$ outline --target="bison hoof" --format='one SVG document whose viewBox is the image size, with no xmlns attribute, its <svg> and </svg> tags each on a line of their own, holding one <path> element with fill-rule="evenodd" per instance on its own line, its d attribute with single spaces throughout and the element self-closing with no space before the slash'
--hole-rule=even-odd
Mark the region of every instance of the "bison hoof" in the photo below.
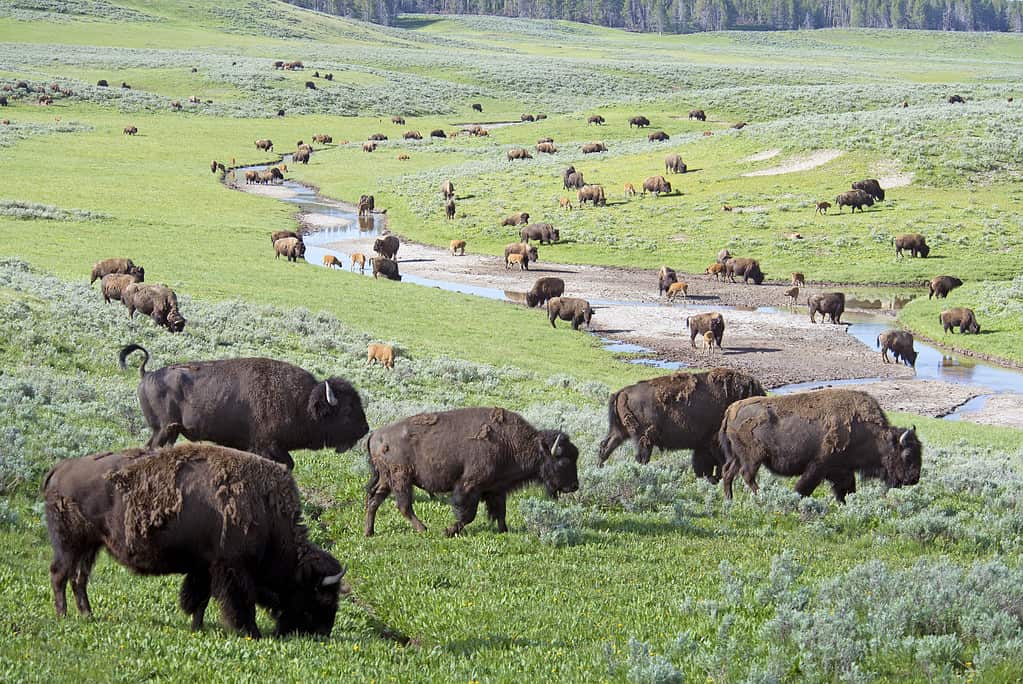
<svg viewBox="0 0 1023 684">
<path fill-rule="evenodd" d="M 456 536 L 460 533 L 461 529 L 460 527 L 456 525 L 445 529 L 444 533 L 446 537 L 452 537 Z"/>
</svg>

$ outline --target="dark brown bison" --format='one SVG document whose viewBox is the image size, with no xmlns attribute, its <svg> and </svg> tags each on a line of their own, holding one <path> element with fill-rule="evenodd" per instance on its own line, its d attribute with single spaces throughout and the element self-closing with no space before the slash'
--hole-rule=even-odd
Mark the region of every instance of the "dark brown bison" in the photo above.
<svg viewBox="0 0 1023 684">
<path fill-rule="evenodd" d="M 482 105 L 479 103 L 474 103 L 470 106 L 472 110 L 477 112 L 482 113 L 483 111 Z"/>
<path fill-rule="evenodd" d="M 375 199 L 374 195 L 362 194 L 357 204 L 357 208 L 358 216 L 362 217 L 371 215 L 375 207 Z"/>
<path fill-rule="evenodd" d="M 165 328 L 172 333 L 182 332 L 187 322 L 180 312 L 176 295 L 170 288 L 160 285 L 150 285 L 142 283 L 132 283 L 122 287 L 120 300 L 128 310 L 129 319 L 133 319 L 135 311 L 139 312 L 150 317 L 153 322 Z"/>
<path fill-rule="evenodd" d="M 389 139 L 385 134 L 381 133 L 376 133 L 369 136 L 368 140 L 376 142 L 385 141 Z"/>
<path fill-rule="evenodd" d="M 403 117 L 398 115 L 391 116 L 391 123 L 398 125 L 405 125 L 406 121 Z"/>
<path fill-rule="evenodd" d="M 555 320 L 560 319 L 564 321 L 570 321 L 573 330 L 578 330 L 580 325 L 585 324 L 588 329 L 593 315 L 593 310 L 587 301 L 579 298 L 553 297 L 547 301 L 548 315 L 551 326 L 556 328 Z"/>
<path fill-rule="evenodd" d="M 307 149 L 298 149 L 293 153 L 292 157 L 292 161 L 296 163 L 308 164 L 311 156 L 311 151 Z"/>
<path fill-rule="evenodd" d="M 638 128 L 642 128 L 650 125 L 650 121 L 644 116 L 634 116 L 629 119 L 630 128 L 634 126 Z"/>
<path fill-rule="evenodd" d="M 271 235 L 271 244 L 273 245 L 277 240 L 285 238 L 295 238 L 301 241 L 303 236 L 293 231 L 282 230 L 280 231 L 274 231 Z"/>
<path fill-rule="evenodd" d="M 66 615 L 66 587 L 70 578 L 79 613 L 92 614 L 86 587 L 99 550 L 105 548 L 116 561 L 140 575 L 186 574 L 180 592 L 180 607 L 190 616 L 193 631 L 201 628 L 210 597 L 215 595 L 227 625 L 255 639 L 261 636 L 256 620 L 256 604 L 266 607 L 276 622 L 276 634 L 307 633 L 328 636 L 334 624 L 343 569 L 334 557 L 308 541 L 302 518 L 302 509 L 296 484 L 284 468 L 252 454 L 208 444 L 188 444 L 152 451 L 129 449 L 62 461 L 47 474 L 43 484 L 46 520 L 54 554 L 50 574 L 57 616 Z"/>
<path fill-rule="evenodd" d="M 331 135 L 325 134 L 315 134 L 312 138 L 315 143 L 322 144 L 330 144 L 333 140 Z"/>
<path fill-rule="evenodd" d="M 841 212 L 843 206 L 850 206 L 853 213 L 858 209 L 862 212 L 864 206 L 873 206 L 874 202 L 874 198 L 865 191 L 856 189 L 845 192 L 837 196 L 835 201 L 837 209 Z"/>
<path fill-rule="evenodd" d="M 723 487 L 726 499 L 732 499 L 732 481 L 739 472 L 753 493 L 759 492 L 755 474 L 763 465 L 776 475 L 789 476 L 800 475 L 794 490 L 802 496 L 809 496 L 823 480 L 830 482 L 836 499 L 843 503 L 846 495 L 855 491 L 855 475 L 883 479 L 890 488 L 915 484 L 919 481 L 922 449 L 914 428 L 907 430 L 891 426 L 876 400 L 866 393 L 850 390 L 824 389 L 811 392 L 745 399 L 731 405 L 725 412 L 718 435 L 719 445 L 724 456 Z"/>
<path fill-rule="evenodd" d="M 146 446 L 153 448 L 174 444 L 179 432 L 191 441 L 204 440 L 258 454 L 292 468 L 294 464 L 289 452 L 298 449 L 334 448 L 340 453 L 349 449 L 369 431 L 358 392 L 343 378 L 335 377 L 322 381 L 303 369 L 285 362 L 266 358 L 242 358 L 174 364 L 151 372 L 145 370 L 150 354 L 142 346 L 132 344 L 123 348 L 119 355 L 120 368 L 124 371 L 127 355 L 140 350 L 145 356 L 141 367 L 138 394 L 143 413 L 152 433 Z"/>
<path fill-rule="evenodd" d="M 867 193 L 877 201 L 883 201 L 885 198 L 885 191 L 880 185 L 878 179 L 864 179 L 866 180 L 857 181 L 852 183 L 852 189 L 862 190 Z"/>
<path fill-rule="evenodd" d="M 911 333 L 899 330 L 889 330 L 877 335 L 877 346 L 881 349 L 882 361 L 889 364 L 888 351 L 892 352 L 896 362 L 900 361 L 913 368 L 918 355 L 913 347 L 914 339 Z"/>
<path fill-rule="evenodd" d="M 690 332 L 691 340 L 691 345 L 695 350 L 695 338 L 698 336 L 704 336 L 706 332 L 711 332 L 719 349 L 722 349 L 722 341 L 725 328 L 725 322 L 723 316 L 717 312 L 709 312 L 691 316 L 686 319 L 686 325 Z"/>
<path fill-rule="evenodd" d="M 706 116 L 705 111 L 701 109 L 689 110 L 688 116 L 689 120 L 698 120 L 702 122 L 706 121 Z"/>
<path fill-rule="evenodd" d="M 446 132 L 441 129 L 435 129 L 430 132 L 430 137 L 441 138 L 446 138 Z"/>
<path fill-rule="evenodd" d="M 563 293 L 566 285 L 562 279 L 553 277 L 544 277 L 538 279 L 527 293 L 525 297 L 527 306 L 532 307 L 542 306 L 549 300 L 556 297 L 560 297 Z"/>
<path fill-rule="evenodd" d="M 606 206 L 606 199 L 603 186 L 597 185 L 586 185 L 578 190 L 577 197 L 580 207 L 587 202 L 591 202 L 595 206 Z"/>
<path fill-rule="evenodd" d="M 765 395 L 763 387 L 754 377 L 739 371 L 725 368 L 714 368 L 709 371 L 697 373 L 680 372 L 640 382 L 611 394 L 608 409 L 608 432 L 599 445 L 598 464 L 603 465 L 617 447 L 627 440 L 632 440 L 636 453 L 636 462 L 648 464 L 654 446 L 663 450 L 693 449 L 692 465 L 696 476 L 716 482 L 721 473 L 724 461 L 717 444 L 716 435 L 725 411 L 732 403 L 746 398 Z"/>
<path fill-rule="evenodd" d="M 531 239 L 543 244 L 551 244 L 560 240 L 560 232 L 549 223 L 534 223 L 523 227 L 520 231 L 520 238 L 522 242 L 527 242 Z"/>
<path fill-rule="evenodd" d="M 605 118 L 600 115 L 592 115 L 588 117 L 587 122 L 588 124 L 603 125 L 605 122 Z"/>
<path fill-rule="evenodd" d="M 267 151 L 273 151 L 273 144 L 271 140 L 267 139 L 260 139 L 255 141 L 255 147 L 260 150 Z"/>
<path fill-rule="evenodd" d="M 278 240 L 274 242 L 275 259 L 278 259 L 284 255 L 289 262 L 295 263 L 304 258 L 306 249 L 304 242 L 298 238 L 286 237 Z"/>
<path fill-rule="evenodd" d="M 91 274 L 90 285 L 104 276 L 110 274 L 130 274 L 138 276 L 139 283 L 144 280 L 144 268 L 140 266 L 135 265 L 131 259 L 123 258 L 109 258 L 100 261 L 93 265 Z"/>
<path fill-rule="evenodd" d="M 946 298 L 950 291 L 959 287 L 963 284 L 962 280 L 956 277 L 944 275 L 945 276 L 937 276 L 931 279 L 928 284 L 929 290 L 929 300 L 933 297 L 940 298 Z"/>
<path fill-rule="evenodd" d="M 141 282 L 140 276 L 133 274 L 125 274 L 113 273 L 102 276 L 101 283 L 101 292 L 105 302 L 108 303 L 112 300 L 120 301 L 123 290 L 130 284 Z"/>
<path fill-rule="evenodd" d="M 555 154 L 557 150 L 556 146 L 551 142 L 543 142 L 536 145 L 536 149 L 538 153 Z"/>
<path fill-rule="evenodd" d="M 585 184 L 584 178 L 582 173 L 575 170 L 574 166 L 570 166 L 562 172 L 564 189 L 581 189 Z"/>
<path fill-rule="evenodd" d="M 601 142 L 592 142 L 582 145 L 581 150 L 584 154 L 599 153 L 608 151 L 605 144 Z"/>
<path fill-rule="evenodd" d="M 811 323 L 816 323 L 815 316 L 818 312 L 821 314 L 823 323 L 828 317 L 835 324 L 839 324 L 845 307 L 845 293 L 835 292 L 829 293 L 820 293 L 812 295 L 807 300 Z"/>
<path fill-rule="evenodd" d="M 100 87 L 109 87 L 109 82 L 105 79 L 99 79 L 97 82 L 97 86 Z"/>
<path fill-rule="evenodd" d="M 508 493 L 531 483 L 543 484 L 550 496 L 578 490 L 577 466 L 578 450 L 563 431 L 538 431 L 519 415 L 501 408 L 473 407 L 435 413 L 418 414 L 374 431 L 367 441 L 371 474 L 366 487 L 367 496 L 364 532 L 367 537 L 374 534 L 376 511 L 393 491 L 397 508 L 417 532 L 427 530 L 413 510 L 413 486 L 431 493 L 450 493 L 456 522 L 444 531 L 448 537 L 456 535 L 474 520 L 481 500 L 502 533 L 507 531 L 506 504 Z"/>
<path fill-rule="evenodd" d="M 441 188 L 442 196 L 446 199 L 453 199 L 455 195 L 455 187 L 450 180 L 445 180 L 442 184 Z"/>
<path fill-rule="evenodd" d="M 912 257 L 918 257 L 925 258 L 929 255 L 930 247 L 926 244 L 926 240 L 924 236 L 915 232 L 914 234 L 904 234 L 893 239 L 893 243 L 897 258 L 902 258 L 904 250 L 909 251 Z"/>
<path fill-rule="evenodd" d="M 362 144 L 362 150 L 365 152 L 373 152 L 377 149 L 377 145 L 375 142 L 371 142 L 367 141 Z"/>
<path fill-rule="evenodd" d="M 662 176 L 659 175 L 646 178 L 643 183 L 643 193 L 652 193 L 656 197 L 663 193 L 669 193 L 672 191 L 671 184 Z"/>
<path fill-rule="evenodd" d="M 422 135 L 417 131 L 406 131 L 403 135 L 404 140 L 422 140 Z"/>
<path fill-rule="evenodd" d="M 742 130 L 744 128 L 748 125 L 747 122 L 738 122 L 732 125 L 731 124 L 731 128 L 738 130 Z"/>
<path fill-rule="evenodd" d="M 943 328 L 944 333 L 954 332 L 954 328 L 958 327 L 961 334 L 971 333 L 972 334 L 979 334 L 981 329 L 977 321 L 974 313 L 972 309 L 964 307 L 955 307 L 944 311 L 939 316 L 939 321 Z"/>
<path fill-rule="evenodd" d="M 735 276 L 742 276 L 744 284 L 747 284 L 751 278 L 756 285 L 762 284 L 765 276 L 761 270 L 759 263 L 756 259 L 746 258 L 734 258 L 728 257 L 724 264 L 725 272 L 728 276 L 731 282 L 735 282 Z"/>
<path fill-rule="evenodd" d="M 512 243 L 506 246 L 504 250 L 505 261 L 507 266 L 509 262 L 509 255 L 514 254 L 518 254 L 523 257 L 521 265 L 523 269 L 528 270 L 528 263 L 538 261 L 538 250 L 535 246 L 520 242 L 521 243 Z"/>
<path fill-rule="evenodd" d="M 506 154 L 509 161 L 514 160 L 532 159 L 532 157 L 526 149 L 522 148 L 515 148 L 508 150 Z"/>
<path fill-rule="evenodd" d="M 659 141 L 666 141 L 670 139 L 670 136 L 666 132 L 662 131 L 656 131 L 648 134 L 648 141 L 652 142 Z"/>
<path fill-rule="evenodd" d="M 724 265 L 732 257 L 728 248 L 724 248 L 719 251 L 716 259 L 717 263 Z"/>
<path fill-rule="evenodd" d="M 961 104 L 965 103 L 965 99 L 961 96 L 957 94 L 955 94 L 948 97 L 948 103 L 953 104 L 957 103 Z"/>
<path fill-rule="evenodd" d="M 513 226 L 528 223 L 530 216 L 529 212 L 518 212 L 508 216 L 503 219 L 500 224 L 502 227 L 507 226 Z"/>
<path fill-rule="evenodd" d="M 454 199 L 448 199 L 445 203 L 445 214 L 446 218 L 450 220 L 455 218 L 456 210 L 456 204 Z"/>
<path fill-rule="evenodd" d="M 673 269 L 665 265 L 661 267 L 658 273 L 658 289 L 659 287 L 658 297 L 662 296 L 667 291 L 671 284 L 678 282 L 676 271 Z"/>
<path fill-rule="evenodd" d="M 671 154 L 665 157 L 665 171 L 672 173 L 686 173 L 687 169 L 687 165 L 683 161 L 679 154 Z"/>
<path fill-rule="evenodd" d="M 536 119 L 534 115 L 530 114 L 522 114 L 520 117 L 520 121 L 525 122 L 535 122 Z"/>
<path fill-rule="evenodd" d="M 384 257 L 375 257 L 371 259 L 372 272 L 375 279 L 380 276 L 393 281 L 401 281 L 402 279 L 399 270 L 397 261 Z"/>
<path fill-rule="evenodd" d="M 134 125 L 130 125 L 123 128 L 123 134 L 131 136 L 135 136 L 138 132 L 138 128 Z"/>
<path fill-rule="evenodd" d="M 397 237 L 393 235 L 388 235 L 374 240 L 373 251 L 388 259 L 394 259 L 400 247 L 400 243 Z"/>
<path fill-rule="evenodd" d="M 318 89 L 313 81 L 306 81 L 305 84 L 306 89 L 310 89 L 313 90 Z"/>
</svg>

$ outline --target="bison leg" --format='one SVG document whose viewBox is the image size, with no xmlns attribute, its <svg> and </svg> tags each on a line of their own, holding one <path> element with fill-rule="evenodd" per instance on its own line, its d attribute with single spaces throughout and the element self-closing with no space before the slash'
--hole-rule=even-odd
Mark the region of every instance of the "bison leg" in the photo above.
<svg viewBox="0 0 1023 684">
<path fill-rule="evenodd" d="M 250 451 L 264 457 L 279 463 L 284 464 L 289 472 L 293 470 L 294 466 L 294 462 L 289 452 L 275 444 L 264 447 L 256 447 L 250 448 Z"/>
<path fill-rule="evenodd" d="M 53 589 L 55 610 L 58 617 L 66 616 L 67 605 L 66 596 L 66 587 L 75 563 L 74 557 L 69 554 L 57 545 L 55 549 L 54 558 L 50 566 L 51 585 Z"/>
<path fill-rule="evenodd" d="M 653 447 L 652 441 L 646 433 L 638 438 L 635 442 L 636 453 L 635 458 L 636 462 L 642 464 L 647 464 L 649 463 Z M 647 433 L 650 432 L 649 427 Z"/>
<path fill-rule="evenodd" d="M 220 605 L 224 621 L 233 628 L 244 632 L 255 640 L 262 636 L 255 620 L 255 606 L 256 594 L 254 584 L 247 570 L 238 566 L 230 566 L 218 563 L 211 568 L 212 590 Z"/>
<path fill-rule="evenodd" d="M 692 464 L 693 469 L 696 477 L 705 477 L 711 484 L 715 484 L 719 481 L 722 465 L 722 460 L 718 454 L 712 449 L 705 448 L 693 449 Z"/>
<path fill-rule="evenodd" d="M 445 530 L 445 535 L 449 537 L 456 536 L 469 524 L 475 519 L 477 513 L 480 496 L 474 492 L 466 491 L 459 483 L 455 488 L 452 494 L 451 503 L 455 516 L 456 520 L 454 524 Z"/>
<path fill-rule="evenodd" d="M 824 477 L 819 468 L 816 464 L 811 463 L 800 477 L 795 486 L 795 491 L 802 496 L 806 497 L 811 496 L 816 487 L 820 484 Z"/>
<path fill-rule="evenodd" d="M 856 488 L 855 473 L 850 471 L 836 474 L 828 478 L 831 484 L 832 490 L 837 501 L 844 503 L 847 494 L 855 492 Z"/>
<path fill-rule="evenodd" d="M 94 546 L 79 556 L 72 579 L 72 588 L 79 613 L 86 617 L 91 615 L 91 605 L 87 593 L 87 584 L 99 550 L 99 546 Z"/>
<path fill-rule="evenodd" d="M 182 610 L 192 618 L 191 627 L 192 632 L 202 629 L 204 617 L 211 595 L 211 578 L 206 568 L 186 574 L 179 595 L 179 604 Z"/>
<path fill-rule="evenodd" d="M 628 436 L 620 432 L 616 424 L 610 428 L 607 436 L 601 441 L 598 452 L 598 466 L 602 467 L 611 454 L 621 445 Z"/>
<path fill-rule="evenodd" d="M 748 487 L 754 495 L 759 494 L 759 487 L 756 480 L 757 472 L 759 468 L 759 464 L 750 466 L 743 464 L 739 468 L 744 480 Z"/>
<path fill-rule="evenodd" d="M 734 460 L 730 460 L 725 463 L 722 472 L 722 482 L 724 495 L 726 500 L 731 500 L 733 497 L 733 492 L 732 483 L 739 470 L 739 462 Z"/>
<path fill-rule="evenodd" d="M 160 428 L 154 430 L 147 445 L 148 448 L 153 449 L 173 445 L 180 434 L 184 429 L 180 423 L 170 423 Z"/>
<path fill-rule="evenodd" d="M 509 530 L 506 523 L 506 508 L 507 494 L 503 492 L 491 492 L 493 493 L 484 494 L 482 498 L 487 510 L 489 519 L 496 521 L 498 526 L 498 532 L 505 533 Z"/>
<path fill-rule="evenodd" d="M 404 478 L 393 483 L 393 490 L 396 505 L 399 511 L 412 525 L 417 532 L 424 532 L 427 528 L 419 519 L 414 512 L 412 502 L 413 498 L 412 493 L 412 483 Z"/>
<path fill-rule="evenodd" d="M 391 492 L 389 484 L 385 481 L 381 481 L 380 473 L 373 462 L 370 462 L 371 474 L 370 479 L 366 486 L 367 497 L 365 507 L 365 514 L 364 535 L 368 537 L 374 534 L 375 519 L 376 513 L 379 507 Z"/>
</svg>

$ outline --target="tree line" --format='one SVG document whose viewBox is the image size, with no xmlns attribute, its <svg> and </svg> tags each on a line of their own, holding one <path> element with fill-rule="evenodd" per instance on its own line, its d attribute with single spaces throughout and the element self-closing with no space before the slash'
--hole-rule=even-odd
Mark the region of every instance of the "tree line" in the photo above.
<svg viewBox="0 0 1023 684">
<path fill-rule="evenodd" d="M 391 26 L 399 13 L 469 14 L 541 19 L 562 19 L 645 32 L 683 33 L 725 29 L 770 30 L 861 27 L 882 28 L 927 29 L 951 31 L 1023 31 L 1023 2 L 1016 0 L 285 0 L 291 4 L 328 13 Z"/>
</svg>

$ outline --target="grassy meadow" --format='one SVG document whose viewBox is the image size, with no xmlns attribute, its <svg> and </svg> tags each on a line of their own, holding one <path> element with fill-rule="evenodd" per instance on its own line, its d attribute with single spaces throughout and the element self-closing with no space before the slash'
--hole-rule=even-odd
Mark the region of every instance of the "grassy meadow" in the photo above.
<svg viewBox="0 0 1023 684">
<path fill-rule="evenodd" d="M 435 245 L 464 237 L 471 253 L 499 254 L 518 234 L 497 222 L 522 209 L 559 227 L 563 241 L 541 249 L 544 260 L 702 271 L 721 247 L 760 259 L 770 281 L 800 269 L 810 281 L 914 286 L 945 272 L 966 281 L 946 302 L 913 301 L 901 316 L 912 329 L 940 340 L 937 315 L 945 305 L 973 306 L 984 332 L 954 339 L 961 348 L 1022 363 L 1020 138 L 1023 77 L 1023 41 L 1011 35 L 860 31 L 638 35 L 590 26 L 493 18 L 405 16 L 392 28 L 312 14 L 281 3 L 100 0 L 79 3 L 11 0 L 0 3 L 0 85 L 11 84 L 0 142 L 0 408 L 0 680 L 253 679 L 367 681 L 1011 681 L 1023 678 L 1023 511 L 1020 431 L 895 414 L 896 424 L 917 424 L 927 449 L 920 485 L 888 492 L 868 481 L 840 508 L 825 488 L 801 501 L 788 481 L 761 473 L 762 496 L 753 499 L 740 483 L 734 503 L 692 475 L 686 454 L 661 454 L 641 468 L 623 446 L 604 469 L 594 467 L 609 392 L 657 372 L 608 355 L 592 336 L 548 327 L 541 312 L 446 292 L 274 260 L 266 235 L 296 226 L 291 209 L 276 200 L 230 191 L 208 170 L 211 158 L 240 165 L 277 159 L 253 148 L 255 138 L 271 138 L 280 153 L 320 132 L 335 139 L 288 174 L 343 200 L 374 193 L 396 233 Z M 430 531 L 415 535 L 390 501 L 380 508 L 377 537 L 361 537 L 365 454 L 301 453 L 294 459 L 311 535 L 348 565 L 353 600 L 343 602 L 332 638 L 246 641 L 219 627 L 212 605 L 206 630 L 193 635 L 176 605 L 177 577 L 139 578 L 103 557 L 92 576 L 93 619 L 54 619 L 47 570 L 50 552 L 37 491 L 43 474 L 59 459 L 142 443 L 147 433 L 134 394 L 137 375 L 116 370 L 116 351 L 131 341 L 147 346 L 157 366 L 188 359 L 262 355 L 291 360 L 319 376 L 343 374 L 360 390 L 373 428 L 420 411 L 495 403 L 519 411 L 539 427 L 565 427 L 581 450 L 581 491 L 551 503 L 533 488 L 512 497 L 506 536 L 480 518 L 455 540 L 441 535 L 452 514 L 444 501 L 418 497 L 415 507 Z M 85 276 L 98 258 L 129 255 L 179 293 L 189 328 L 173 337 L 103 301 Z M 813 208 L 863 177 L 892 178 L 886 200 L 861 213 L 817 215 Z M 570 164 L 607 189 L 608 207 L 560 210 L 561 170 Z M 681 153 L 691 172 L 668 176 L 678 194 L 625 198 L 622 186 L 662 172 L 667 153 Z M 515 121 L 524 112 L 547 114 L 543 122 L 491 127 L 486 138 L 428 139 L 429 131 L 472 121 Z M 895 261 L 891 238 L 910 231 L 926 234 L 932 257 Z M 394 372 L 363 365 L 367 341 L 391 341 L 400 352 Z M 16 81 L 73 90 L 44 107 Z M 446 221 L 439 186 L 447 178 L 456 185 L 457 218 Z M 539 137 L 553 136 L 559 152 L 549 158 L 532 150 Z M 747 175 L 827 157 L 819 166 L 769 175 Z M 531 150 L 535 159 L 509 163 L 504 154 L 517 145 Z M 303 59 L 305 71 L 274 71 L 276 59 Z M 391 138 L 367 155 L 360 143 L 377 131 Z M 581 143 L 605 141 L 609 152 L 583 156 Z M 637 113 L 653 122 L 641 132 L 626 124 Z M 654 129 L 669 132 L 668 143 L 647 142 Z M 692 108 L 706 109 L 708 122 L 689 121 Z M 419 130 L 424 141 L 401 141 L 405 130 Z M 607 118 L 604 127 L 586 125 L 593 112 Z M 963 106 L 945 102 L 952 92 L 969 98 Z"/>
</svg>

